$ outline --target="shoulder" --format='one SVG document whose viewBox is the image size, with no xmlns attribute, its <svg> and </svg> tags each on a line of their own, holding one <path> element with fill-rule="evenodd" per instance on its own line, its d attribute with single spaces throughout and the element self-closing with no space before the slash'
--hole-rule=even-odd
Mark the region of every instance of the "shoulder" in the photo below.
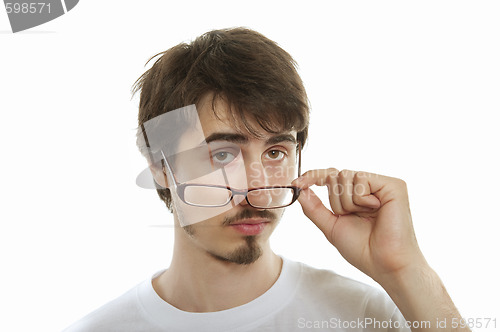
<svg viewBox="0 0 500 332">
<path fill-rule="evenodd" d="M 338 274 L 330 270 L 315 268 L 303 263 L 297 262 L 293 262 L 300 271 L 300 282 L 297 295 L 302 301 L 310 303 L 315 306 L 324 304 L 326 308 L 340 314 L 346 312 L 362 314 L 368 316 L 392 316 L 397 310 L 396 306 L 384 290 Z"/>
<path fill-rule="evenodd" d="M 405 326 L 405 320 L 392 300 L 383 289 L 366 284 L 340 275 L 330 270 L 315 268 L 300 262 L 287 261 L 289 271 L 295 271 L 297 283 L 293 300 L 276 316 L 276 321 L 290 321 L 294 327 L 302 328 L 319 326 L 318 328 L 327 326 L 332 329 L 341 328 L 349 328 L 356 326 L 363 330 L 371 331 L 373 326 L 378 323 L 383 324 L 391 324 L 389 330 L 410 331 Z"/>
<path fill-rule="evenodd" d="M 374 287 L 347 277 L 338 274 L 331 270 L 312 267 L 304 263 L 298 262 L 294 262 L 300 270 L 301 276 L 301 285 L 309 290 L 319 289 L 323 292 L 333 292 L 338 295 L 348 294 L 352 296 L 364 296 L 381 293 L 382 291 Z"/>
<path fill-rule="evenodd" d="M 82 318 L 64 330 L 62 332 L 78 332 L 101 331 L 139 331 L 144 330 L 143 326 L 145 321 L 144 318 L 144 312 L 141 307 L 138 294 L 142 283 L 141 283 L 115 299 L 105 304 Z"/>
</svg>

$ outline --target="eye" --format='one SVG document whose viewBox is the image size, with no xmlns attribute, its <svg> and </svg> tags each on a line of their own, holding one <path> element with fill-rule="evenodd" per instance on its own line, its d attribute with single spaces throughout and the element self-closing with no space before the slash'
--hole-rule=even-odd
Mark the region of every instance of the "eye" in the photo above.
<svg viewBox="0 0 500 332">
<path fill-rule="evenodd" d="M 274 149 L 275 150 L 269 150 L 266 154 L 266 158 L 271 160 L 276 161 L 284 159 L 286 155 L 283 151 L 278 150 Z"/>
<path fill-rule="evenodd" d="M 215 162 L 220 165 L 225 165 L 231 163 L 236 157 L 233 153 L 226 151 L 217 151 L 219 152 L 215 152 L 212 154 L 212 158 L 214 161 Z"/>
</svg>

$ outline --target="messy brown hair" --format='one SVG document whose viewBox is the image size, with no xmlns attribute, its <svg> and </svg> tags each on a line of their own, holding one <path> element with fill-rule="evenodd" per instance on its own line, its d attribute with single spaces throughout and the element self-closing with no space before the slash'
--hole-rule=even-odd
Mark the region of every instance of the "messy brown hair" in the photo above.
<svg viewBox="0 0 500 332">
<path fill-rule="evenodd" d="M 198 103 L 203 96 L 210 93 L 213 97 L 212 102 L 221 97 L 229 106 L 229 115 L 238 128 L 256 136 L 260 128 L 270 133 L 277 133 L 296 129 L 298 142 L 302 148 L 307 138 L 309 119 L 309 110 L 307 96 L 301 79 L 296 71 L 296 63 L 291 56 L 274 42 L 257 32 L 246 28 L 227 29 L 210 31 L 200 36 L 190 43 L 182 43 L 150 58 L 146 64 L 157 57 L 153 65 L 134 84 L 132 90 L 133 94 L 140 92 L 140 98 L 138 120 L 139 128 L 147 121 L 167 112 L 189 105 Z M 157 186 L 157 193 L 171 211 L 171 196 L 168 188 Z M 140 145 L 138 140 L 139 150 L 148 158 L 145 147 Z M 255 129 L 255 124 L 261 127 Z"/>
</svg>

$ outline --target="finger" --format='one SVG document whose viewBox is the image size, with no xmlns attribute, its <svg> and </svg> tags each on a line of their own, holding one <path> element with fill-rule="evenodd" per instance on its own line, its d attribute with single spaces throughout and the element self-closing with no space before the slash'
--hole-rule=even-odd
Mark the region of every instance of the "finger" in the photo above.
<svg viewBox="0 0 500 332">
<path fill-rule="evenodd" d="M 339 215 L 360 212 L 372 212 L 381 205 L 380 198 L 376 196 L 378 190 L 391 181 L 399 179 L 389 178 L 384 176 L 363 172 L 356 172 L 348 170 L 344 170 L 340 172 L 334 168 L 324 169 L 309 170 L 291 183 L 304 189 L 314 185 L 322 186 L 326 185 L 329 190 L 329 196 L 330 204 L 334 213 Z"/>
<path fill-rule="evenodd" d="M 364 172 L 358 175 L 358 181 L 364 182 L 364 185 L 369 187 L 369 191 L 371 195 L 375 196 L 380 203 L 376 203 L 373 198 L 368 198 L 367 192 L 364 192 L 364 200 L 368 200 L 373 205 L 377 204 L 379 207 L 390 201 L 395 200 L 401 203 L 409 204 L 408 199 L 406 183 L 401 179 L 370 173 Z"/>
<path fill-rule="evenodd" d="M 328 169 L 322 169 L 310 170 L 291 183 L 302 188 L 307 188 L 313 185 L 323 186 L 326 185 L 329 191 L 329 199 L 331 208 L 335 214 L 340 215 L 348 214 L 354 212 L 367 212 L 372 210 L 355 206 L 350 197 L 352 194 L 352 179 L 348 184 L 347 180 L 342 183 L 339 180 L 339 171 L 333 167 Z M 347 171 L 343 171 L 346 179 L 348 175 Z"/>
<path fill-rule="evenodd" d="M 302 209 L 304 213 L 325 235 L 329 240 L 331 236 L 333 227 L 337 219 L 337 218 L 329 209 L 324 206 L 322 202 L 310 188 L 305 188 L 307 189 L 302 190 L 299 196 L 298 200 L 301 205 Z"/>
<path fill-rule="evenodd" d="M 327 177 L 330 175 L 334 175 L 338 174 L 338 170 L 334 168 L 330 168 L 326 169 L 317 169 L 308 171 L 293 181 L 292 180 L 292 185 L 295 185 L 303 189 L 307 188 L 313 185 L 322 186 L 327 185 Z"/>
<path fill-rule="evenodd" d="M 335 214 L 339 215 L 348 214 L 348 212 L 343 209 L 340 197 L 342 193 L 342 188 L 338 181 L 338 174 L 331 173 L 333 174 L 328 175 L 327 179 L 329 190 L 329 199 L 332 210 Z"/>
<path fill-rule="evenodd" d="M 342 170 L 338 175 L 338 181 L 341 187 L 340 199 L 343 209 L 348 212 L 356 212 L 360 209 L 356 207 L 352 199 L 353 179 L 353 172 L 348 170 Z"/>
<path fill-rule="evenodd" d="M 313 185 L 322 186 L 327 186 L 329 191 L 329 197 L 330 205 L 332 209 L 335 214 L 347 214 L 347 212 L 342 209 L 342 205 L 340 201 L 340 197 L 341 189 L 337 177 L 339 171 L 334 168 L 330 168 L 326 169 L 319 169 L 311 170 L 305 173 L 300 177 L 291 183 L 303 188 L 307 188 Z"/>
<path fill-rule="evenodd" d="M 355 186 L 354 179 L 357 173 L 357 172 L 349 170 L 342 170 L 338 175 L 338 180 L 340 184 L 341 188 L 340 200 L 342 205 L 343 210 L 348 213 L 365 212 L 370 212 L 374 210 L 370 207 L 365 206 L 362 204 L 357 204 L 354 200 L 354 192 Z M 366 188 L 361 188 L 363 194 L 366 190 Z M 367 186 L 367 187 L 369 191 L 369 186 Z M 358 188 L 355 189 L 359 190 Z"/>
<path fill-rule="evenodd" d="M 355 205 L 367 207 L 372 209 L 376 209 L 380 207 L 380 201 L 376 196 L 372 194 L 372 190 L 369 183 L 368 179 L 371 174 L 364 172 L 355 172 L 353 179 L 353 194 L 352 198 Z"/>
</svg>

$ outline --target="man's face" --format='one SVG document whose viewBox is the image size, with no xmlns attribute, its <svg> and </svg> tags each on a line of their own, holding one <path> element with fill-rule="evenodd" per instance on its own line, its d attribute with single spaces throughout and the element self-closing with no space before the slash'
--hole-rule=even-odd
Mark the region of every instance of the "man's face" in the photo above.
<svg viewBox="0 0 500 332">
<path fill-rule="evenodd" d="M 183 183 L 202 183 L 229 186 L 234 189 L 243 190 L 266 186 L 289 185 L 296 176 L 296 131 L 292 131 L 275 134 L 260 131 L 261 137 L 257 138 L 247 133 L 241 133 L 230 122 L 227 117 L 227 105 L 219 99 L 215 105 L 218 117 L 212 111 L 211 95 L 201 101 L 198 108 L 199 119 L 210 156 L 210 163 L 225 171 L 199 176 L 194 179 L 189 173 L 200 164 L 196 162 L 186 163 L 177 160 L 174 172 L 178 178 L 184 179 Z M 269 238 L 284 212 L 284 208 L 272 209 L 258 209 L 250 206 L 243 195 L 235 195 L 230 203 L 223 207 L 202 207 L 185 204 L 177 195 L 176 190 L 171 190 L 174 207 L 174 217 L 178 226 L 182 226 L 183 232 L 178 231 L 178 239 L 190 245 L 190 249 L 204 252 L 217 259 L 242 264 L 252 263 L 261 256 L 264 250 L 269 250 Z M 193 137 L 199 137 L 199 133 L 186 132 L 179 141 L 180 150 L 190 150 L 197 144 Z M 266 199 L 266 197 L 255 197 L 255 199 Z"/>
</svg>

